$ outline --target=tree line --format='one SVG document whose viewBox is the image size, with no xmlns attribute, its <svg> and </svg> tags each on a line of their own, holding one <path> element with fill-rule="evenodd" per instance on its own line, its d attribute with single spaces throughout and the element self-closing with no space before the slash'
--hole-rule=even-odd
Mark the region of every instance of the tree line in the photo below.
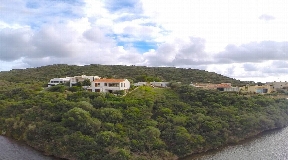
<svg viewBox="0 0 288 160">
<path fill-rule="evenodd" d="M 253 83 L 251 82 L 244 82 L 218 74 L 213 72 L 209 72 L 202 70 L 187 68 L 163 67 L 156 67 L 136 66 L 114 65 L 102 65 L 94 64 L 82 66 L 71 65 L 61 64 L 33 68 L 21 69 L 14 69 L 10 71 L 5 71 L 0 72 L 0 79 L 5 80 L 11 82 L 25 82 L 29 83 L 38 82 L 48 82 L 51 78 L 81 75 L 96 75 L 101 77 L 110 78 L 124 78 L 129 79 L 133 82 L 146 81 L 164 81 L 171 82 L 169 81 L 181 82 L 184 84 L 197 83 L 195 82 L 214 83 L 232 83 L 233 85 L 242 86 L 248 83 Z"/>
<path fill-rule="evenodd" d="M 154 88 L 147 86 L 141 87 L 123 97 L 107 94 L 87 92 L 82 90 L 74 91 L 64 90 L 44 90 L 41 83 L 28 84 L 0 81 L 0 82 L 7 85 L 0 88 L 0 133 L 7 136 L 20 140 L 48 154 L 69 159 L 94 159 L 118 159 L 173 159 L 219 147 L 225 144 L 233 143 L 263 131 L 286 126 L 288 121 L 288 101 L 284 99 L 272 99 L 259 95 L 244 96 L 237 93 L 226 93 L 217 91 L 196 89 L 188 85 L 175 84 L 168 88 Z"/>
</svg>

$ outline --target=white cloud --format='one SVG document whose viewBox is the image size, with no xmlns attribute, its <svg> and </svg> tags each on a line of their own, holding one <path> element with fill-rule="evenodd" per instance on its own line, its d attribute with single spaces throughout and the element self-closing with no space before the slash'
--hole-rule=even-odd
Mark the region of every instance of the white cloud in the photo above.
<svg viewBox="0 0 288 160">
<path fill-rule="evenodd" d="M 229 76 L 243 79 L 256 78 L 262 78 L 275 76 L 279 78 L 285 77 L 287 71 L 288 47 L 288 39 L 287 35 L 288 21 L 287 1 L 283 0 L 276 1 L 266 0 L 259 1 L 251 0 L 238 1 L 223 0 L 181 1 L 165 0 L 145 1 L 127 0 L 123 1 L 81 0 L 59 2 L 42 0 L 4 1 L 0 5 L 0 52 L 0 59 L 5 65 L 0 66 L 0 70 L 8 70 L 4 68 L 30 67 L 57 63 L 80 64 L 78 65 L 95 63 L 102 64 L 130 64 L 156 66 L 172 66 L 205 69 Z"/>
<path fill-rule="evenodd" d="M 224 63 L 245 62 L 261 62 L 269 60 L 288 60 L 288 42 L 282 42 L 266 41 L 265 41 L 257 43 L 258 42 L 252 42 L 247 44 L 243 44 L 239 46 L 232 45 L 228 45 L 225 49 L 226 50 L 215 55 L 215 59 L 218 59 L 219 64 L 220 63 Z"/>
<path fill-rule="evenodd" d="M 32 48 L 29 42 L 32 35 L 30 28 L 14 29 L 5 28 L 0 30 L 0 60 L 7 61 L 13 61 L 25 56 L 25 53 L 30 52 Z"/>
<path fill-rule="evenodd" d="M 144 56 L 147 60 L 148 64 L 154 66 L 160 65 L 167 66 L 186 66 L 201 65 L 209 63 L 211 63 L 211 59 L 210 61 L 209 56 L 205 51 L 204 53 L 205 45 L 205 40 L 204 40 L 200 38 L 191 37 L 186 41 L 185 41 L 181 39 L 175 39 L 174 42 L 170 43 L 164 43 L 159 46 L 157 50 L 153 50 L 144 54 Z"/>
<path fill-rule="evenodd" d="M 259 19 L 267 21 L 270 21 L 275 19 L 275 17 L 270 15 L 265 14 L 261 14 L 263 15 L 259 16 Z"/>
<path fill-rule="evenodd" d="M 257 71 L 258 70 L 257 65 L 250 63 L 247 63 L 243 64 L 243 67 L 245 71 Z"/>
</svg>

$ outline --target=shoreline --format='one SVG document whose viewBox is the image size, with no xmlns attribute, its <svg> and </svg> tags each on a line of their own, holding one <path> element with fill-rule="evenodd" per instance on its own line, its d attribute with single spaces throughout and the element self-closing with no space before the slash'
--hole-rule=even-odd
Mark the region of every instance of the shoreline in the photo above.
<svg viewBox="0 0 288 160">
<path fill-rule="evenodd" d="M 191 159 L 199 157 L 205 155 L 209 153 L 218 152 L 230 146 L 235 146 L 246 143 L 247 142 L 251 141 L 264 135 L 270 133 L 268 132 L 278 131 L 283 129 L 287 127 L 288 126 L 283 126 L 285 127 L 277 128 L 276 128 L 265 130 L 261 132 L 257 132 L 253 134 L 252 134 L 246 138 L 243 138 L 238 141 L 239 142 L 232 143 L 228 143 L 220 146 L 216 148 L 209 149 L 205 151 L 201 151 L 193 153 L 183 157 L 179 157 L 178 160 L 191 160 Z"/>
<path fill-rule="evenodd" d="M 189 154 L 183 157 L 177 157 L 178 160 L 188 160 L 202 156 L 208 153 L 218 152 L 230 146 L 234 146 L 242 144 L 250 141 L 261 136 L 262 135 L 264 135 L 274 131 L 281 130 L 287 127 L 288 126 L 285 126 L 281 128 L 274 128 L 262 131 L 254 132 L 256 133 L 251 133 L 248 137 L 240 139 L 236 142 L 228 143 L 220 146 L 216 148 L 206 149 L 205 149 L 201 151 L 197 151 L 191 154 Z M 67 160 L 71 159 L 67 157 L 63 157 L 47 153 L 47 152 L 40 150 L 33 146 L 23 140 L 18 140 L 13 138 L 6 135 L 1 134 L 0 136 L 10 139 L 14 141 L 18 144 L 21 145 L 25 145 L 34 150 L 41 153 L 44 157 L 45 156 L 52 158 L 54 160 Z"/>
</svg>

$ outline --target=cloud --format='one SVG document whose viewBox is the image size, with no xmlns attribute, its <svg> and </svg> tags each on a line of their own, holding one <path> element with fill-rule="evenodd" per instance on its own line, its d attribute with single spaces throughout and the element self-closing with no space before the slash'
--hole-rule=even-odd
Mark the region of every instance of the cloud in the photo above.
<svg viewBox="0 0 288 160">
<path fill-rule="evenodd" d="M 96 27 L 94 27 L 90 29 L 85 31 L 83 34 L 83 37 L 90 41 L 97 43 L 112 43 L 111 39 L 108 39 L 105 35 L 102 30 Z"/>
<path fill-rule="evenodd" d="M 7 61 L 13 61 L 18 59 L 23 56 L 28 52 L 31 51 L 30 39 L 32 35 L 32 33 L 30 29 L 28 28 L 23 28 L 21 29 L 4 29 L 0 30 L 0 60 Z"/>
<path fill-rule="evenodd" d="M 119 46 L 123 46 L 123 47 L 125 50 L 130 48 L 134 48 L 136 50 L 141 53 L 144 53 L 149 51 L 153 49 L 157 49 L 157 43 L 152 41 L 153 42 L 145 41 L 136 41 L 128 42 L 122 41 L 118 41 L 117 44 Z"/>
<path fill-rule="evenodd" d="M 12 29 L 4 29 L 0 30 L 0 60 L 8 61 L 12 61 L 17 60 L 21 58 L 40 58 L 52 56 L 53 57 L 72 57 L 78 51 L 76 42 L 75 41 L 74 32 L 64 27 L 56 29 L 55 27 L 51 26 L 44 28 L 39 31 L 33 32 L 30 28 Z"/>
<path fill-rule="evenodd" d="M 105 30 L 100 29 L 97 27 L 92 27 L 89 23 L 81 29 L 71 27 L 72 21 L 71 23 L 42 26 L 41 30 L 32 30 L 31 28 L 9 29 L 4 29 L 0 30 L 0 60 L 7 61 L 21 61 L 21 63 L 17 63 L 16 67 L 33 67 L 51 64 L 63 63 L 80 65 L 87 64 L 131 64 L 140 65 L 144 63 L 143 55 L 138 52 L 135 46 L 124 48 L 118 45 L 116 41 L 105 33 Z M 140 42 L 134 45 L 149 45 L 149 43 L 145 44 Z"/>
<path fill-rule="evenodd" d="M 1 2 L 0 15 L 6 15 L 1 17 L 0 21 L 11 24 L 28 25 L 32 28 L 41 28 L 42 24 L 60 22 L 66 21 L 72 18 L 79 18 L 83 16 L 83 11 L 81 7 L 85 4 L 79 0 L 63 0 L 59 1 L 51 0 L 50 1 L 44 0 L 24 0 L 22 1 L 5 1 Z"/>
<path fill-rule="evenodd" d="M 36 1 L 31 1 L 26 3 L 26 8 L 35 9 L 41 8 L 39 7 L 42 5 L 39 5 L 41 4 Z"/>
<path fill-rule="evenodd" d="M 248 63 L 244 63 L 246 64 L 243 64 L 243 67 L 245 71 L 257 71 L 258 69 L 255 64 Z"/>
<path fill-rule="evenodd" d="M 205 47 L 205 40 L 197 37 L 190 37 L 187 42 L 179 39 L 175 39 L 174 42 L 170 43 L 164 43 L 160 45 L 157 49 L 158 50 L 153 50 L 144 54 L 144 56 L 147 60 L 148 64 L 154 66 L 172 66 L 201 65 L 205 64 L 210 63 L 209 55 L 204 51 Z"/>
<path fill-rule="evenodd" d="M 31 53 L 27 53 L 27 56 L 32 58 L 52 56 L 53 57 L 72 57 L 80 51 L 78 47 L 77 40 L 77 33 L 69 28 L 65 26 L 59 25 L 55 26 L 50 26 L 42 28 L 39 32 L 35 32 L 35 33 L 32 40 L 31 38 L 31 46 L 33 46 L 34 47 Z"/>
<path fill-rule="evenodd" d="M 288 72 L 288 68 L 280 68 L 276 69 L 272 67 L 268 67 L 268 68 L 260 70 L 261 73 L 268 73 L 269 75 L 273 75 L 278 76 L 282 74 L 287 74 Z"/>
<path fill-rule="evenodd" d="M 86 0 L 87 4 L 87 7 L 92 6 L 94 7 L 103 5 L 101 13 L 96 11 L 89 8 L 87 12 L 87 16 L 89 16 L 89 21 L 91 24 L 91 26 L 97 26 L 100 32 L 104 33 L 106 37 L 109 37 L 109 39 L 113 39 L 119 47 L 122 46 L 125 50 L 128 49 L 136 48 L 137 52 L 143 53 L 148 51 L 152 49 L 156 49 L 158 44 L 163 42 L 165 37 L 167 33 L 164 28 L 159 25 L 150 17 L 142 14 L 142 2 L 133 0 L 117 1 L 114 0 L 102 1 L 93 2 L 88 0 Z M 137 12 L 134 12 L 134 8 L 138 10 Z M 87 33 L 85 37 L 89 38 Z M 101 10 L 98 7 L 97 10 Z M 91 40 L 91 33 L 90 38 Z"/>
<path fill-rule="evenodd" d="M 216 54 L 215 54 L 214 58 L 219 62 L 217 63 L 231 63 L 252 62 L 262 62 L 268 60 L 288 60 L 288 42 L 281 42 L 267 41 L 264 41 L 260 42 L 253 42 L 245 44 L 243 44 L 239 46 L 233 45 L 231 44 L 226 46 L 225 50 Z"/>
<path fill-rule="evenodd" d="M 106 8 L 111 12 L 113 13 L 118 12 L 123 12 L 138 13 L 142 13 L 142 5 L 141 1 L 135 0 L 120 0 L 122 1 L 116 0 L 106 0 L 105 3 Z"/>
<path fill-rule="evenodd" d="M 275 17 L 270 15 L 265 14 L 261 14 L 263 15 L 259 16 L 259 19 L 262 20 L 266 21 L 270 21 L 275 19 Z"/>
<path fill-rule="evenodd" d="M 277 61 L 273 61 L 272 65 L 276 67 L 274 68 L 288 68 L 288 63 L 287 62 L 282 60 L 283 61 L 279 60 Z"/>
<path fill-rule="evenodd" d="M 74 64 L 79 65 L 95 63 L 100 64 L 127 64 L 157 66 L 169 66 L 204 69 L 233 77 L 264 77 L 269 75 L 284 75 L 288 65 L 288 42 L 285 30 L 288 26 L 286 14 L 287 8 L 284 0 L 280 3 L 254 2 L 241 3 L 236 1 L 228 4 L 223 0 L 219 2 L 197 1 L 192 1 L 188 3 L 181 3 L 170 0 L 145 1 L 129 0 L 49 0 L 24 0 L 20 1 L 3 1 L 0 5 L 0 20 L 0 62 L 6 62 L 1 69 L 9 64 L 12 68 L 23 67 L 32 67 L 60 63 Z"/>
<path fill-rule="evenodd" d="M 119 22 L 123 22 L 127 21 L 130 22 L 134 20 L 146 18 L 149 18 L 147 17 L 142 15 L 136 14 L 127 13 L 123 14 L 119 15 L 119 17 L 113 21 L 117 23 Z"/>
</svg>

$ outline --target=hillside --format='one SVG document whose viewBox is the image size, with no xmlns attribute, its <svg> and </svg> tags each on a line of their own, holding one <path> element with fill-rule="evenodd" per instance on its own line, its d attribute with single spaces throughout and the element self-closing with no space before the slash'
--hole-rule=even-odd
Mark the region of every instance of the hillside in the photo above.
<svg viewBox="0 0 288 160">
<path fill-rule="evenodd" d="M 237 142 L 250 136 L 266 130 L 287 126 L 288 120 L 288 101 L 284 99 L 271 99 L 261 95 L 253 95 L 248 97 L 234 93 L 230 93 L 208 90 L 203 90 L 183 85 L 176 85 L 171 88 L 163 88 L 141 87 L 123 97 L 118 97 L 111 94 L 105 94 L 81 91 L 75 92 L 64 91 L 54 92 L 43 90 L 39 87 L 29 84 L 21 84 L 12 89 L 4 88 L 0 94 L 0 133 L 7 136 L 23 141 L 31 146 L 48 154 L 63 158 L 85 160 L 89 159 L 98 160 L 159 159 L 174 159 L 194 153 L 201 152 L 227 144 Z"/>
<path fill-rule="evenodd" d="M 44 82 L 48 82 L 51 78 L 60 77 L 72 76 L 79 75 L 97 75 L 103 77 L 126 78 L 134 81 L 134 82 L 143 80 L 143 76 L 153 77 L 165 81 L 174 81 L 181 82 L 185 84 L 188 84 L 192 82 L 209 82 L 214 83 L 229 82 L 235 85 L 244 85 L 245 83 L 235 79 L 231 78 L 212 72 L 208 72 L 203 70 L 193 69 L 189 69 L 169 67 L 156 67 L 134 66 L 110 65 L 102 65 L 94 64 L 83 66 L 69 65 L 61 64 L 56 65 L 52 65 L 35 68 L 21 69 L 14 69 L 10 71 L 4 71 L 0 72 L 0 80 L 4 80 L 12 82 L 33 82 L 37 81 Z"/>
</svg>

